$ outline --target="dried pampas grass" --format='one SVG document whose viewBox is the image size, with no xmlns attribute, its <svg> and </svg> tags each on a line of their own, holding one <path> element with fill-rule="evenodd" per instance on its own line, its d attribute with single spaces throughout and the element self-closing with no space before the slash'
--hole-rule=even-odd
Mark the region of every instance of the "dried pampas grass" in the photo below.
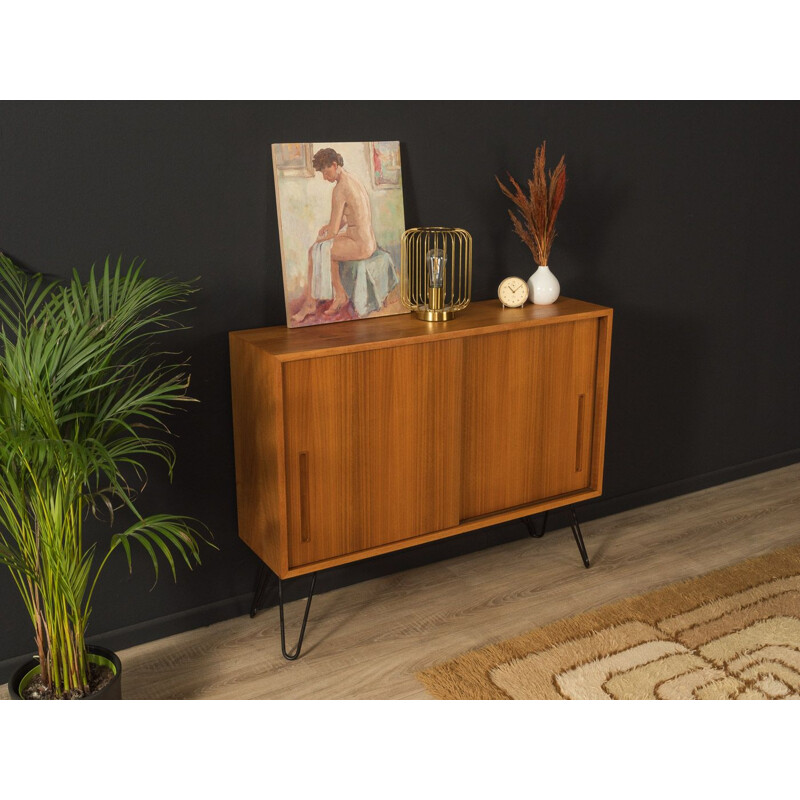
<svg viewBox="0 0 800 800">
<path fill-rule="evenodd" d="M 528 196 L 513 177 L 507 173 L 512 189 L 505 185 L 495 176 L 500 189 L 519 209 L 518 214 L 509 208 L 509 213 L 515 232 L 530 249 L 537 265 L 547 265 L 550 252 L 555 236 L 555 221 L 565 193 L 566 174 L 563 155 L 554 170 L 546 174 L 545 165 L 546 141 L 535 152 L 532 176 L 528 181 Z"/>
</svg>

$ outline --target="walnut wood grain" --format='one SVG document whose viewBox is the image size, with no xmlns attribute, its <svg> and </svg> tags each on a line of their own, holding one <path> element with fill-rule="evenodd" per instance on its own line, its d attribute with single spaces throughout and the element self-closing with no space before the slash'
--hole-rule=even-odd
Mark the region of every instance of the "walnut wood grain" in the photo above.
<svg viewBox="0 0 800 800">
<path fill-rule="evenodd" d="M 499 511 L 460 522 L 456 525 L 427 533 L 415 535 L 409 538 L 371 547 L 367 549 L 290 567 L 283 573 L 282 577 L 296 577 L 365 559 L 387 554 L 405 548 L 436 541 L 490 526 L 537 514 L 567 505 L 579 503 L 598 497 L 602 492 L 591 490 L 586 490 L 544 499 L 540 501 Z"/>
<path fill-rule="evenodd" d="M 284 326 L 237 331 L 234 335 L 282 361 L 389 347 L 511 330 L 522 326 L 545 325 L 593 316 L 604 317 L 610 312 L 609 308 L 562 296 L 554 304 L 543 306 L 528 304 L 520 308 L 504 308 L 498 300 L 481 301 L 472 304 L 451 321 L 439 323 L 422 322 L 409 313 L 372 319 L 288 329 Z"/>
<path fill-rule="evenodd" d="M 291 568 L 373 548 L 450 527 L 458 523 L 460 415 L 461 341 L 453 340 L 290 362 L 284 365 L 289 525 L 289 564 Z M 303 477 L 299 466 L 307 462 L 307 474 Z"/>
<path fill-rule="evenodd" d="M 284 409 L 280 363 L 267 358 L 232 333 L 229 340 L 230 345 L 232 408 L 239 535 L 262 560 L 278 573 L 284 573 L 288 568 L 288 560 L 284 543 L 287 526 L 286 503 L 284 424 Z"/>
<path fill-rule="evenodd" d="M 583 469 L 590 456 L 586 447 L 591 444 L 593 417 L 581 412 L 582 406 L 593 406 L 597 351 L 598 319 L 593 318 L 561 324 L 495 333 L 465 340 L 464 417 L 461 478 L 462 520 L 590 488 L 590 469 Z"/>
<path fill-rule="evenodd" d="M 608 313 L 598 318 L 599 322 L 597 357 L 597 367 L 593 424 L 593 435 L 590 485 L 602 492 L 603 480 L 606 428 L 610 369 L 611 335 L 612 334 L 613 312 L 608 308 Z"/>
<path fill-rule="evenodd" d="M 612 310 L 566 297 L 551 305 L 506 309 L 497 301 L 476 302 L 452 322 L 431 325 L 408 315 L 297 329 L 279 327 L 230 333 L 231 370 L 240 536 L 282 579 L 381 554 L 597 496 L 601 489 Z"/>
</svg>

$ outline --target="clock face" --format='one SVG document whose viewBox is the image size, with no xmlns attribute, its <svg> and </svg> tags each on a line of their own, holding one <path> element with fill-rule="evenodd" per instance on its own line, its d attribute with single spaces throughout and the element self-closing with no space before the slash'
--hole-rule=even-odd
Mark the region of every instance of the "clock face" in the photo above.
<svg viewBox="0 0 800 800">
<path fill-rule="evenodd" d="M 498 296 L 502 304 L 507 307 L 521 307 L 528 300 L 529 294 L 528 284 L 523 279 L 515 277 L 509 277 L 502 281 L 498 288 Z"/>
</svg>

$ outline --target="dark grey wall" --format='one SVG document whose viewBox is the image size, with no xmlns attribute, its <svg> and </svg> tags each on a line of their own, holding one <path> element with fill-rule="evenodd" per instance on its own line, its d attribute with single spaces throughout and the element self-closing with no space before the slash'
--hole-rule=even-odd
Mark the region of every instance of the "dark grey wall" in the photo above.
<svg viewBox="0 0 800 800">
<path fill-rule="evenodd" d="M 151 592 L 152 572 L 141 558 L 130 577 L 121 559 L 108 573 L 97 595 L 91 630 L 112 646 L 122 646 L 246 612 L 256 559 L 237 537 L 227 349 L 228 330 L 286 323 L 269 144 L 284 141 L 401 140 L 407 226 L 440 224 L 466 227 L 474 238 L 474 299 L 492 298 L 500 278 L 533 271 L 529 253 L 512 232 L 494 176 L 508 170 L 521 179 L 529 172 L 535 146 L 546 138 L 551 163 L 565 153 L 569 183 L 551 263 L 565 294 L 615 308 L 604 498 L 584 510 L 586 519 L 800 459 L 800 365 L 793 348 L 800 335 L 797 213 L 800 206 L 800 163 L 796 151 L 800 107 L 797 103 L 601 102 L 390 102 L 0 103 L 0 249 L 31 269 L 64 275 L 113 255 L 145 257 L 152 272 L 202 278 L 191 329 L 173 341 L 193 359 L 192 389 L 202 403 L 175 417 L 178 463 L 173 485 L 154 473 L 143 497 L 146 507 L 196 515 L 213 529 L 220 551 L 205 551 L 204 566 L 192 573 L 182 569 L 177 585 L 165 576 Z M 324 573 L 318 587 L 325 589 L 524 535 L 521 524 L 512 524 Z M 0 678 L 7 678 L 8 661 L 34 650 L 24 610 L 7 573 L 0 580 Z M 106 528 L 92 526 L 95 536 L 108 536 Z"/>
</svg>

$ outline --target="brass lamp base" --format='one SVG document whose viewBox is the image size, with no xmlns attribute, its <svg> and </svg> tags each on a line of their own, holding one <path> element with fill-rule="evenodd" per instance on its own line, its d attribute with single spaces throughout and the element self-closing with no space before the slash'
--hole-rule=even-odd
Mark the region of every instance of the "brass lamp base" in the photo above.
<svg viewBox="0 0 800 800">
<path fill-rule="evenodd" d="M 449 309 L 440 309 L 418 308 L 414 310 L 418 319 L 429 322 L 440 322 L 452 320 L 456 315 L 456 311 Z"/>
</svg>

